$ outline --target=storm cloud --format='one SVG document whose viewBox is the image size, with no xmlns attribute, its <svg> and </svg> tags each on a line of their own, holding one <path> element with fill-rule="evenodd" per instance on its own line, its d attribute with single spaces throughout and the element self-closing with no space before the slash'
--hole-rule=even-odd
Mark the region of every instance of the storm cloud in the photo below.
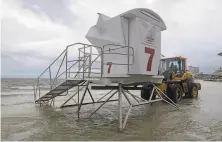
<svg viewBox="0 0 222 142">
<path fill-rule="evenodd" d="M 134 8 L 148 8 L 158 13 L 165 22 L 167 30 L 162 33 L 162 54 L 166 56 L 184 56 L 188 58 L 188 65 L 199 66 L 202 72 L 211 73 L 222 65 L 222 58 L 216 55 L 222 51 L 222 17 L 222 0 L 163 0 L 115 0 L 110 1 L 98 0 L 76 0 L 72 1 L 66 0 L 37 0 L 5 0 L 2 2 L 1 37 L 2 77 L 36 77 L 64 50 L 66 45 L 77 42 L 83 42 L 90 43 L 84 38 L 89 28 L 96 23 L 98 17 L 97 13 L 102 13 L 111 17 Z"/>
</svg>

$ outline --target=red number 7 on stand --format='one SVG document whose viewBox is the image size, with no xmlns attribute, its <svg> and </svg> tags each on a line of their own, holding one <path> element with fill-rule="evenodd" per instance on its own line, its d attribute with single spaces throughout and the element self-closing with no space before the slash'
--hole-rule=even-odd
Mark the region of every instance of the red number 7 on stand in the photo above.
<svg viewBox="0 0 222 142">
<path fill-rule="evenodd" d="M 155 49 L 151 48 L 145 47 L 145 53 L 151 54 L 150 55 L 148 61 L 146 70 L 149 71 L 151 71 L 152 63 L 153 57 L 155 53 Z"/>
</svg>

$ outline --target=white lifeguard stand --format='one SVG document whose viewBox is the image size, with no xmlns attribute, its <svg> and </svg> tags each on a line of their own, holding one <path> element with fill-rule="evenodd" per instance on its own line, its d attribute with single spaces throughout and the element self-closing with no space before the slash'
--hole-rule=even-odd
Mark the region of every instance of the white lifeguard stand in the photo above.
<svg viewBox="0 0 222 142">
<path fill-rule="evenodd" d="M 130 10 L 112 18 L 104 15 L 100 13 L 96 25 L 91 27 L 86 36 L 86 38 L 90 41 L 92 45 L 103 47 L 103 56 L 102 58 L 103 66 L 102 70 L 103 74 L 103 78 L 106 83 L 126 83 L 142 81 L 151 81 L 158 82 L 162 81 L 163 76 L 157 76 L 158 72 L 158 68 L 161 54 L 161 31 L 166 30 L 165 24 L 159 15 L 151 10 L 142 8 Z M 97 48 L 99 53 L 101 53 L 101 49 Z"/>
<path fill-rule="evenodd" d="M 138 8 L 136 9 L 130 10 L 113 18 L 100 14 L 96 25 L 91 27 L 86 36 L 92 45 L 81 43 L 77 43 L 69 45 L 66 48 L 52 64 L 39 76 L 34 84 L 34 97 L 35 103 L 44 104 L 49 106 L 54 105 L 56 97 L 63 96 L 70 96 L 67 100 L 60 105 L 60 108 L 71 106 L 78 106 L 78 119 L 80 116 L 80 110 L 82 105 L 102 103 L 89 117 L 90 117 L 97 111 L 107 102 L 118 101 L 118 110 L 119 130 L 123 129 L 125 126 L 132 107 L 160 101 L 164 101 L 172 105 L 177 108 L 176 104 L 165 95 L 155 84 L 161 82 L 164 76 L 158 76 L 158 71 L 161 54 L 161 31 L 166 30 L 166 26 L 160 16 L 151 10 L 142 8 Z M 138 87 L 138 85 L 143 85 L 144 82 L 147 82 L 154 87 L 148 100 L 145 100 L 129 92 L 129 90 L 143 90 L 143 87 Z M 109 92 L 96 101 L 89 88 L 89 84 L 95 84 L 91 86 L 91 90 L 110 90 Z M 122 96 L 125 97 L 130 106 L 124 121 L 122 121 Z M 69 56 L 69 49 L 74 46 L 82 46 L 77 48 L 79 52 L 77 59 L 71 59 L 68 57 L 74 57 L 74 53 Z M 92 102 L 85 103 L 84 101 L 87 91 L 92 101 Z M 99 72 L 94 72 L 94 63 L 99 63 L 100 65 Z M 58 69 L 54 76 L 52 75 L 53 66 L 54 64 Z M 42 92 L 46 90 L 46 86 L 44 83 L 48 80 L 49 92 Z M 153 99 L 154 91 L 156 91 L 159 98 Z M 92 52 L 92 48 L 97 48 L 98 54 Z M 118 99 L 111 100 L 115 94 L 118 94 Z M 75 104 L 67 105 L 70 100 L 74 100 Z M 81 100 L 80 98 L 80 90 L 84 90 Z M 111 95 L 103 101 L 102 101 L 107 95 Z M 57 61 L 61 63 L 58 67 Z M 62 68 L 66 70 L 61 72 Z M 42 83 L 41 79 L 45 79 Z M 168 100 L 162 97 L 165 96 Z M 77 90 L 72 91 L 73 88 Z M 78 97 L 74 99 L 75 95 Z"/>
</svg>

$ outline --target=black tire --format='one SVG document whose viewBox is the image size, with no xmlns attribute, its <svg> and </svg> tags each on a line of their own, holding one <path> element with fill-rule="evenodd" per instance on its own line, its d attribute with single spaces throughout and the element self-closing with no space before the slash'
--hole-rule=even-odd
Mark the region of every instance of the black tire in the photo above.
<svg viewBox="0 0 222 142">
<path fill-rule="evenodd" d="M 167 90 L 167 96 L 175 103 L 176 103 L 182 99 L 182 95 L 183 95 L 181 88 L 182 87 L 176 86 L 172 87 Z"/>
<path fill-rule="evenodd" d="M 194 98 L 198 97 L 198 91 L 197 87 L 193 84 L 191 88 L 188 89 L 188 98 Z M 195 93 L 195 91 L 196 91 L 196 92 Z"/>
<path fill-rule="evenodd" d="M 144 100 L 149 100 L 150 97 L 152 92 L 153 87 L 152 86 L 148 86 L 148 87 L 143 86 L 142 90 L 141 91 L 141 98 L 146 99 Z M 155 91 L 154 93 L 151 100 L 155 100 L 156 98 L 156 96 Z"/>
</svg>

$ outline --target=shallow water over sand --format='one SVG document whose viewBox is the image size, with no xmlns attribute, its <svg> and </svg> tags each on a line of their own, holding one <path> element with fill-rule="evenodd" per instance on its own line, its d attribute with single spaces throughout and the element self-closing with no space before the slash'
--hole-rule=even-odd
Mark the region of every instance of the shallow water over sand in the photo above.
<svg viewBox="0 0 222 142">
<path fill-rule="evenodd" d="M 165 103 L 157 103 L 151 106 L 149 105 L 133 108 L 125 129 L 120 134 L 117 130 L 117 123 L 116 119 L 117 107 L 117 102 L 108 103 L 103 107 L 90 119 L 83 119 L 77 121 L 75 112 L 76 108 L 74 107 L 59 109 L 39 107 L 33 103 L 33 93 L 31 84 L 32 80 L 24 80 L 14 79 L 5 80 L 3 79 L 1 84 L 2 90 L 2 94 L 1 98 L 2 102 L 1 110 L 2 120 L 2 140 L 73 140 L 222 140 L 222 83 L 210 82 L 202 82 L 202 89 L 199 93 L 198 99 L 184 99 L 178 104 L 182 111 L 179 111 Z M 81 117 L 86 117 L 99 105 L 89 105 L 83 107 Z M 125 108 L 124 117 L 127 109 Z"/>
</svg>

